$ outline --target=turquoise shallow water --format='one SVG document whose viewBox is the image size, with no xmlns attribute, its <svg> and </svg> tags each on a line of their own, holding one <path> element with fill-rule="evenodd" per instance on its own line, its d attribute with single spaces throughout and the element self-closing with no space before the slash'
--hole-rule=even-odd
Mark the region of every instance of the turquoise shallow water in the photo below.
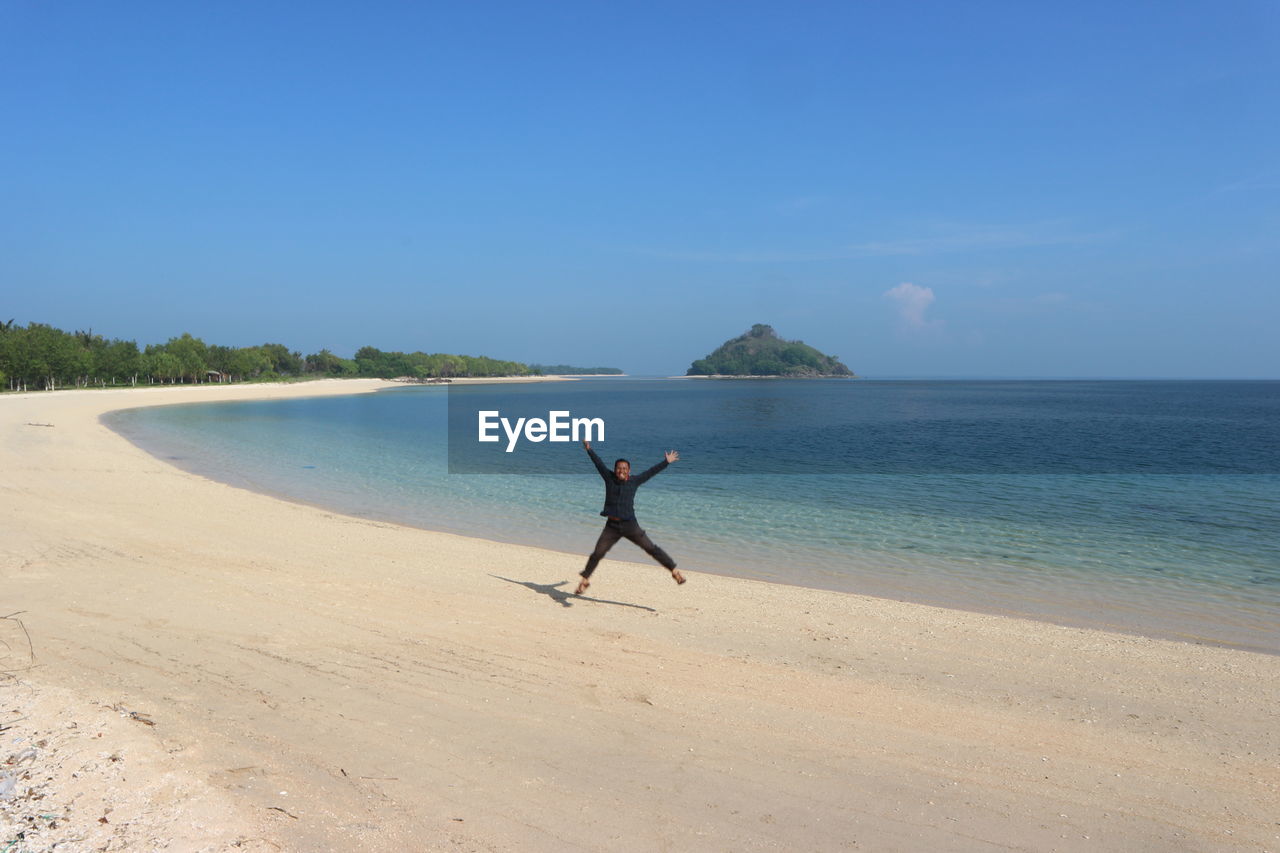
<svg viewBox="0 0 1280 853">
<path fill-rule="evenodd" d="M 415 387 L 362 396 L 139 409 L 109 415 L 109 423 L 160 457 L 226 482 L 359 515 L 585 555 L 598 532 L 602 484 L 577 444 L 525 443 L 509 455 L 498 445 L 478 447 L 471 425 L 476 408 L 531 413 L 563 410 L 601 416 L 609 425 L 601 456 L 628 455 L 638 471 L 657 461 L 667 446 L 679 447 L 683 459 L 642 488 L 636 505 L 645 528 L 688 569 L 891 597 L 1280 652 L 1280 383 L 722 382 L 610 380 L 520 386 Z M 610 557 L 648 560 L 624 540 Z"/>
</svg>

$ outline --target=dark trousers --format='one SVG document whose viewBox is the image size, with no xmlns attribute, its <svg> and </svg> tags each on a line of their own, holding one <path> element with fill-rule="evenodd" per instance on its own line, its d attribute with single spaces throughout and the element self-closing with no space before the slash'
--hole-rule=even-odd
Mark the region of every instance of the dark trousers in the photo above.
<svg viewBox="0 0 1280 853">
<path fill-rule="evenodd" d="M 635 520 L 621 520 L 609 519 L 606 523 L 581 575 L 584 578 L 589 578 L 600 561 L 620 538 L 626 538 L 641 548 L 654 559 L 669 570 L 675 570 L 676 563 L 666 552 L 651 541 L 645 532 Z"/>
</svg>

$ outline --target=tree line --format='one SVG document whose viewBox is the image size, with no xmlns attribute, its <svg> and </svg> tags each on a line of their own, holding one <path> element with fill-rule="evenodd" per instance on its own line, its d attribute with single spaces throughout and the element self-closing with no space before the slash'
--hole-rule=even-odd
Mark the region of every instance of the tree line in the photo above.
<svg viewBox="0 0 1280 853">
<path fill-rule="evenodd" d="M 520 362 L 499 360 L 483 356 L 474 356 L 416 352 L 406 354 L 401 352 L 384 352 L 369 345 L 357 351 L 353 361 L 354 371 L 351 375 L 387 378 L 407 376 L 419 379 L 436 378 L 493 377 L 541 375 L 540 371 Z"/>
<path fill-rule="evenodd" d="M 373 347 L 362 347 L 352 359 L 341 358 L 327 349 L 305 356 L 277 342 L 245 347 L 213 346 L 188 333 L 141 348 L 132 340 L 109 339 L 89 331 L 66 332 L 46 324 L 31 322 L 25 327 L 0 322 L 0 389 L 19 390 L 150 384 L 188 384 L 208 382 L 269 381 L 313 377 L 443 378 L 535 375 L 540 372 L 519 362 L 461 355 L 385 352 Z"/>
<path fill-rule="evenodd" d="M 583 367 L 561 364 L 549 365 L 532 364 L 531 369 L 543 375 L 623 375 L 623 370 L 613 367 Z"/>
</svg>

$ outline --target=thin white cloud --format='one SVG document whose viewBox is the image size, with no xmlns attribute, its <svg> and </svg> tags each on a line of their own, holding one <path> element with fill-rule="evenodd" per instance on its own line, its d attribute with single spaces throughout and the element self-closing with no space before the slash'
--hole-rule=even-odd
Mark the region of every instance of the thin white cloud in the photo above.
<svg viewBox="0 0 1280 853">
<path fill-rule="evenodd" d="M 922 329 L 930 325 L 924 314 L 936 299 L 932 288 L 919 286 L 908 282 L 904 282 L 885 292 L 884 296 L 895 302 L 901 319 L 905 326 L 912 329 Z"/>
</svg>

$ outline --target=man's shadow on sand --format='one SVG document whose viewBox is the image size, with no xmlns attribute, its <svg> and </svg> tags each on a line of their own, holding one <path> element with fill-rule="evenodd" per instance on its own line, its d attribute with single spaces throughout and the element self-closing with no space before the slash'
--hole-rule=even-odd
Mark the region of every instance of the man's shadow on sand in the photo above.
<svg viewBox="0 0 1280 853">
<path fill-rule="evenodd" d="M 573 599 L 580 599 L 602 604 L 634 608 L 656 613 L 656 608 L 630 603 L 605 600 L 587 596 L 574 595 L 558 588 L 570 583 L 566 580 L 555 584 L 541 584 L 530 582 L 519 581 L 492 574 L 490 576 L 500 580 L 523 586 L 537 593 L 545 595 L 564 607 L 573 607 Z"/>
</svg>

